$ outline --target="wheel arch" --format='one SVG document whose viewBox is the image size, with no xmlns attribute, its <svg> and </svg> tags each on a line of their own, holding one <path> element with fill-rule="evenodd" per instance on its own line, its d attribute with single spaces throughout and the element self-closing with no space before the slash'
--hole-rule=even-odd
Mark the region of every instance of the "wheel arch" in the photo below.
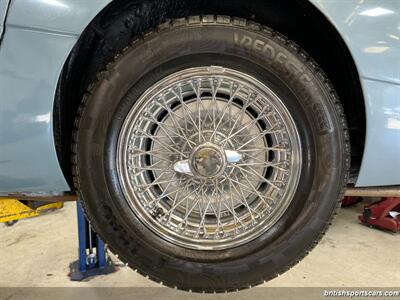
<svg viewBox="0 0 400 300">
<path fill-rule="evenodd" d="M 309 52 L 322 68 L 331 80 L 342 102 L 349 125 L 352 148 L 352 175 L 354 181 L 360 168 L 364 146 L 366 127 L 365 105 L 358 70 L 349 50 L 340 34 L 323 13 L 307 0 L 283 1 L 270 1 L 254 0 L 250 1 L 234 0 L 224 0 L 216 2 L 209 0 L 172 0 L 154 1 L 142 0 L 136 1 L 118 0 L 110 3 L 93 19 L 83 32 L 68 57 L 59 78 L 54 105 L 53 118 L 54 135 L 57 153 L 61 168 L 68 183 L 73 188 L 70 159 L 71 155 L 70 147 L 74 121 L 80 102 L 87 87 L 95 78 L 90 74 L 95 74 L 103 69 L 107 61 L 111 59 L 135 37 L 168 19 L 183 17 L 193 14 L 221 14 L 234 16 L 252 20 L 271 27 L 287 36 Z M 112 39 L 114 35 L 110 25 L 114 22 L 118 22 L 117 28 L 126 32 L 125 39 L 112 40 L 105 44 L 106 39 Z"/>
</svg>

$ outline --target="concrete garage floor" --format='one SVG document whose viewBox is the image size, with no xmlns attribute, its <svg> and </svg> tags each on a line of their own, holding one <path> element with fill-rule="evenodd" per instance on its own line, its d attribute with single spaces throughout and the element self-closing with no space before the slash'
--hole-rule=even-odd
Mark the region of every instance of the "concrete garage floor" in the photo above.
<svg viewBox="0 0 400 300">
<path fill-rule="evenodd" d="M 36 218 L 22 220 L 10 228 L 0 223 L 1 246 L 0 251 L 0 287 L 72 287 L 155 287 L 159 286 L 124 266 L 118 272 L 109 275 L 96 277 L 86 282 L 71 282 L 67 275 L 69 271 L 69 263 L 77 259 L 77 232 L 75 203 L 67 203 L 63 209 Z M 368 228 L 359 224 L 357 216 L 362 210 L 362 205 L 358 203 L 356 207 L 341 209 L 338 216 L 322 241 L 306 258 L 289 271 L 278 278 L 264 285 L 270 287 L 399 287 L 400 279 L 400 259 L 399 252 L 400 248 L 399 235 Z"/>
</svg>

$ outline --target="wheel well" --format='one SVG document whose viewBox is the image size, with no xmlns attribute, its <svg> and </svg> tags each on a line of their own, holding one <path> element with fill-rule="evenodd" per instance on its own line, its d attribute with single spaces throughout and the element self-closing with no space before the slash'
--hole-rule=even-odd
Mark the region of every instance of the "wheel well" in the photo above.
<svg viewBox="0 0 400 300">
<path fill-rule="evenodd" d="M 95 79 L 93 75 L 105 67 L 106 62 L 110 60 L 134 38 L 168 19 L 203 14 L 217 14 L 234 16 L 252 20 L 268 26 L 284 34 L 301 46 L 317 61 L 333 84 L 342 102 L 348 122 L 350 133 L 352 160 L 351 171 L 351 180 L 354 181 L 360 168 L 364 146 L 366 124 L 363 94 L 356 66 L 349 51 L 341 37 L 334 27 L 322 14 L 319 10 L 306 0 L 265 1 L 261 0 L 223 0 L 217 1 L 206 0 L 114 0 L 88 25 L 67 59 L 59 79 L 54 108 L 54 133 L 57 153 L 61 167 L 69 184 L 73 188 L 70 160 L 71 154 L 70 149 L 73 124 L 82 97 L 89 84 Z M 114 34 L 116 29 L 126 34 Z M 110 41 L 105 45 L 104 40 Z"/>
</svg>

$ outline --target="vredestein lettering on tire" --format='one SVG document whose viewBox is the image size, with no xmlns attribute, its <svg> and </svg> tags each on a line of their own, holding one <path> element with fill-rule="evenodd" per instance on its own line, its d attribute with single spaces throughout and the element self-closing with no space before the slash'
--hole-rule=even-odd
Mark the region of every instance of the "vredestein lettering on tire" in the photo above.
<svg viewBox="0 0 400 300">
<path fill-rule="evenodd" d="M 93 226 L 122 260 L 141 273 L 158 282 L 184 290 L 215 292 L 233 291 L 262 283 L 286 271 L 305 256 L 321 238 L 332 218 L 341 198 L 349 167 L 349 143 L 345 120 L 336 93 L 321 69 L 293 42 L 267 27 L 240 19 L 223 16 L 195 16 L 166 22 L 135 41 L 105 66 L 84 97 L 75 124 L 73 161 L 76 186 Z"/>
<path fill-rule="evenodd" d="M 300 68 L 290 60 L 288 58 L 283 52 L 278 52 L 266 41 L 259 39 L 253 37 L 249 35 L 242 35 L 236 32 L 233 34 L 234 38 L 234 42 L 236 46 L 243 47 L 255 52 L 257 52 L 265 57 L 265 59 L 271 63 L 276 62 L 281 64 L 289 71 L 288 75 L 291 76 L 296 77 L 305 84 L 313 86 L 314 82 L 304 73 L 304 69 Z M 326 112 L 323 106 L 319 103 L 319 99 L 309 98 L 307 103 L 311 106 L 314 112 L 318 117 L 319 122 L 318 122 L 321 135 L 322 134 L 329 133 L 332 129 L 329 119 L 326 115 Z M 290 80 L 288 77 L 285 79 Z M 310 101 L 315 101 L 314 103 Z"/>
</svg>

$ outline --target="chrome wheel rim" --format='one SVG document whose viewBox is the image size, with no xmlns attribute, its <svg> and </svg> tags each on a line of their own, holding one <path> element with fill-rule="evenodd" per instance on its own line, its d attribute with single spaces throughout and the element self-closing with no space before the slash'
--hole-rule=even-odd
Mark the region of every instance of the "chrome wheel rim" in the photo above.
<svg viewBox="0 0 400 300">
<path fill-rule="evenodd" d="M 200 250 L 220 250 L 232 248 L 253 240 L 272 227 L 284 213 L 291 203 L 298 184 L 301 168 L 301 149 L 298 131 L 292 118 L 280 98 L 262 83 L 250 75 L 231 69 L 212 66 L 186 69 L 168 76 L 151 87 L 135 102 L 124 121 L 119 137 L 117 149 L 117 171 L 125 198 L 133 211 L 145 225 L 160 237 L 182 247 Z"/>
</svg>

